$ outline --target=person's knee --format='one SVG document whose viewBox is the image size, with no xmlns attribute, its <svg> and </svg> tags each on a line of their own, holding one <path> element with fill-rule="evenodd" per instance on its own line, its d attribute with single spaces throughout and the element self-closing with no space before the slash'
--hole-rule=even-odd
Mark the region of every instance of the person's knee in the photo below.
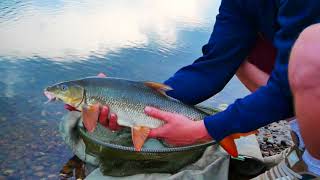
<svg viewBox="0 0 320 180">
<path fill-rule="evenodd" d="M 320 24 L 316 24 L 309 27 L 304 30 L 300 35 L 294 45 L 292 49 L 290 58 L 289 63 L 289 82 L 292 89 L 294 93 L 298 91 L 313 90 L 315 89 L 320 90 Z"/>
</svg>

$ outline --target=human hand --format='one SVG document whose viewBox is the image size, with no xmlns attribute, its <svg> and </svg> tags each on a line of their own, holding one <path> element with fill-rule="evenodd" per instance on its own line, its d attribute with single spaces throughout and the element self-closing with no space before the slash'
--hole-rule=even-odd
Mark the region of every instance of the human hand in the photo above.
<svg viewBox="0 0 320 180">
<path fill-rule="evenodd" d="M 206 142 L 212 140 L 206 129 L 202 120 L 194 121 L 183 115 L 164 111 L 160 110 L 156 108 L 146 106 L 145 113 L 150 116 L 166 122 L 162 127 L 157 128 L 150 131 L 149 136 L 151 138 L 158 138 L 162 139 L 167 143 L 172 145 L 179 146 L 189 145 L 197 143 Z"/>
<path fill-rule="evenodd" d="M 99 115 L 98 122 L 105 127 L 110 129 L 114 131 L 116 131 L 120 129 L 121 127 L 118 125 L 117 120 L 118 119 L 116 114 L 109 111 L 109 107 L 106 105 L 102 105 L 104 106 L 100 106 L 99 111 L 100 111 Z M 71 106 L 65 103 L 64 108 L 70 111 L 80 111 L 76 109 L 77 108 Z M 106 77 L 106 75 L 102 73 L 100 73 L 96 76 L 99 77 Z"/>
</svg>

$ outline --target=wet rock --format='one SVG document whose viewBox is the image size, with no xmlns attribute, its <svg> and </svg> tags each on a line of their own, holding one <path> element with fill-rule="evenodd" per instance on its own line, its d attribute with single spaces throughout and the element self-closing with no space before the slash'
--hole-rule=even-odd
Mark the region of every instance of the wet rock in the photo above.
<svg viewBox="0 0 320 180">
<path fill-rule="evenodd" d="M 37 149 L 39 147 L 35 144 L 32 144 L 30 145 L 31 149 Z"/>
<path fill-rule="evenodd" d="M 273 138 L 268 138 L 267 143 L 270 144 L 274 144 L 274 142 Z"/>
<path fill-rule="evenodd" d="M 57 114 L 55 115 L 62 115 L 64 113 L 60 111 L 59 111 L 55 113 Z"/>
<path fill-rule="evenodd" d="M 45 172 L 41 171 L 37 172 L 34 174 L 39 177 L 43 177 L 45 174 Z"/>
<path fill-rule="evenodd" d="M 47 116 L 48 114 L 48 112 L 44 110 L 41 111 L 41 116 Z"/>
<path fill-rule="evenodd" d="M 6 117 L 0 117 L 0 122 L 4 122 L 8 120 L 7 119 Z"/>
<path fill-rule="evenodd" d="M 48 162 L 43 162 L 43 165 L 48 166 L 50 166 L 50 163 Z"/>
<path fill-rule="evenodd" d="M 270 150 L 269 152 L 269 156 L 272 156 L 276 154 L 274 151 Z"/>
<path fill-rule="evenodd" d="M 9 176 L 14 173 L 14 170 L 12 169 L 5 169 L 3 172 L 4 175 Z"/>
<path fill-rule="evenodd" d="M 286 140 L 281 140 L 280 145 L 284 146 L 288 147 L 286 146 L 291 146 L 291 145 L 290 141 Z"/>
<path fill-rule="evenodd" d="M 32 166 L 32 169 L 36 171 L 40 171 L 44 169 L 44 167 L 42 166 Z"/>
<path fill-rule="evenodd" d="M 48 123 L 47 120 L 40 120 L 39 123 L 43 124 L 47 124 Z"/>
<path fill-rule="evenodd" d="M 47 176 L 49 179 L 57 179 L 57 175 L 53 174 L 51 174 Z"/>
<path fill-rule="evenodd" d="M 264 157 L 269 156 L 269 152 L 265 151 L 263 151 L 262 154 Z"/>
<path fill-rule="evenodd" d="M 292 145 L 292 141 L 290 133 L 290 127 L 286 121 L 281 121 L 277 123 L 272 123 L 272 124 L 259 129 L 259 133 L 258 134 L 257 139 L 259 143 L 261 151 L 263 156 L 271 156 L 279 153 Z"/>
<path fill-rule="evenodd" d="M 34 155 L 36 157 L 40 157 L 46 155 L 46 153 L 39 151 L 41 152 L 35 152 Z"/>
</svg>

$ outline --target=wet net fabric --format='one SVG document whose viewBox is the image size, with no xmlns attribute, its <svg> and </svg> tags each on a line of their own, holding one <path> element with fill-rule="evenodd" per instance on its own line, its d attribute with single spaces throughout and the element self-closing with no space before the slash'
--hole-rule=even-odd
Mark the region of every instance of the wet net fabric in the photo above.
<svg viewBox="0 0 320 180">
<path fill-rule="evenodd" d="M 186 166 L 179 171 L 175 173 L 171 174 L 165 173 L 150 173 L 127 176 L 122 177 L 104 176 L 100 167 L 99 169 L 99 159 L 91 155 L 86 153 L 86 148 L 83 140 L 80 138 L 79 133 L 76 127 L 79 122 L 80 118 L 80 112 L 70 112 L 63 117 L 59 128 L 63 139 L 68 146 L 70 146 L 75 155 L 85 162 L 91 167 L 88 175 L 86 179 L 92 180 L 99 179 L 104 179 L 108 180 L 117 179 L 121 180 L 122 179 L 142 179 L 146 180 L 157 179 L 213 179 L 227 179 L 228 177 L 229 164 L 230 160 L 229 156 L 218 146 L 211 146 L 207 148 L 200 158 L 196 161 Z M 238 148 L 240 154 L 245 155 L 249 155 L 257 158 L 262 160 L 261 152 L 260 152 L 258 143 L 254 135 L 252 135 L 236 141 Z"/>
<path fill-rule="evenodd" d="M 104 176 L 99 168 L 92 171 L 86 178 L 88 180 L 101 180 L 99 179 L 106 180 L 142 180 L 140 179 L 149 180 L 158 180 L 166 179 L 177 180 L 179 179 L 188 180 L 198 179 L 209 180 L 213 179 L 226 180 L 228 179 L 229 159 L 229 156 L 225 153 L 212 146 L 205 151 L 205 152 L 201 158 L 196 162 L 180 170 L 178 173 L 172 174 L 159 173 L 143 174 L 131 175 L 133 176 L 120 177 Z"/>
</svg>

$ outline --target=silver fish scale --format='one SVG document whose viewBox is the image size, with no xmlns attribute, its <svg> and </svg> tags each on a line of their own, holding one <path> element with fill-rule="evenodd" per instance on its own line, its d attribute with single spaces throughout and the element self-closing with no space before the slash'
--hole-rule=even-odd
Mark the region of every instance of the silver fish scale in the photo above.
<svg viewBox="0 0 320 180">
<path fill-rule="evenodd" d="M 133 127 L 136 126 L 144 126 L 152 128 L 156 128 L 162 126 L 164 122 L 146 115 L 143 110 L 147 106 L 152 106 L 170 112 L 182 114 L 194 120 L 200 120 L 209 115 L 191 106 L 186 105 L 176 100 L 167 97 L 148 87 L 142 82 L 130 81 L 122 79 L 106 78 L 89 78 L 87 79 L 83 79 L 82 85 L 86 91 L 86 100 L 88 104 L 94 104 L 98 102 L 109 106 L 112 112 L 116 113 L 118 117 L 118 123 L 123 126 Z"/>
</svg>

